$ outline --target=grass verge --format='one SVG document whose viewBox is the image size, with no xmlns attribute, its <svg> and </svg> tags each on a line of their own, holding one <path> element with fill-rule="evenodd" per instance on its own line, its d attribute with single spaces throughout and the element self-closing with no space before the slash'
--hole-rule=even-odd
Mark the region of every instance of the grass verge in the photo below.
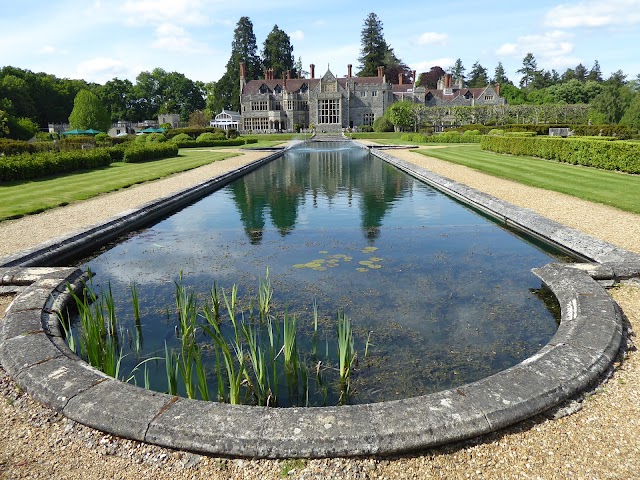
<svg viewBox="0 0 640 480">
<path fill-rule="evenodd" d="M 108 192 L 117 190 L 148 181 L 154 180 L 238 155 L 237 153 L 225 150 L 217 151 L 193 150 L 183 149 L 177 157 L 142 163 L 113 162 L 110 166 L 94 170 L 78 172 L 26 181 L 7 182 L 0 184 L 0 221 L 40 212 L 45 210 L 83 200 Z"/>
<path fill-rule="evenodd" d="M 582 199 L 607 205 L 640 215 L 640 176 L 620 173 L 572 165 L 525 156 L 504 155 L 481 150 L 478 145 L 455 145 L 436 149 L 421 150 L 417 152 L 431 157 L 466 166 L 490 175 L 528 185 L 567 194 Z"/>
</svg>

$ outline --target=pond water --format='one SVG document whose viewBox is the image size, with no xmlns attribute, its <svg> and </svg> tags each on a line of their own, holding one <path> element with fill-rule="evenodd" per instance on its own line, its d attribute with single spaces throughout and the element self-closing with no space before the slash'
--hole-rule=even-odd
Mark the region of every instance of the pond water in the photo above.
<svg viewBox="0 0 640 480">
<path fill-rule="evenodd" d="M 286 312 L 297 317 L 298 345 L 308 372 L 309 395 L 303 399 L 278 395 L 279 406 L 375 402 L 426 394 L 483 378 L 518 363 L 544 346 L 557 329 L 557 304 L 530 270 L 561 258 L 558 254 L 528 241 L 369 154 L 367 150 L 337 143 L 295 147 L 279 158 L 154 225 L 131 234 L 80 263 L 95 272 L 94 285 L 103 288 L 110 284 L 123 326 L 134 329 L 128 288 L 135 281 L 140 299 L 143 351 L 133 353 L 131 333 L 120 339 L 125 351 L 120 375 L 126 377 L 144 357 L 163 357 L 144 364 L 152 388 L 166 392 L 165 349 L 178 349 L 175 286 L 182 271 L 182 283 L 205 306 L 214 282 L 229 295 L 232 285 L 238 285 L 238 300 L 246 318 L 268 269 L 273 295 L 271 314 L 278 319 Z M 341 398 L 337 379 L 336 315 L 340 310 L 351 319 L 357 360 L 353 365 L 348 399 Z M 206 365 L 211 390 L 216 391 L 216 368 Z M 136 384 L 143 385 L 144 368 L 134 372 Z M 314 330 L 313 301 L 318 307 L 318 328 Z M 321 387 L 313 384 L 320 370 L 324 375 Z M 223 330 L 229 332 L 228 319 L 222 319 Z M 210 350 L 206 361 L 216 358 Z M 197 341 L 213 343 L 204 336 Z"/>
</svg>

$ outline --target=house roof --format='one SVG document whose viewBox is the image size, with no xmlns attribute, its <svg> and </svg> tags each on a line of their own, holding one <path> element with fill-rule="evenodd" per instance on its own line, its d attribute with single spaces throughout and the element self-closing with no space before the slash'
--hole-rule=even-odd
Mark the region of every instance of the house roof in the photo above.
<svg viewBox="0 0 640 480">
<path fill-rule="evenodd" d="M 250 81 L 245 84 L 242 94 L 248 95 L 257 94 L 263 84 L 272 92 L 278 84 L 284 89 L 285 85 L 284 79 L 259 79 Z M 286 79 L 286 91 L 293 93 L 298 92 L 305 83 L 310 90 L 316 88 L 322 78 L 302 78 L 298 79 Z M 348 80 L 352 80 L 355 84 L 367 84 L 380 85 L 384 82 L 384 77 L 351 77 L 350 79 L 346 77 L 336 77 L 338 84 L 344 88 L 346 88 Z"/>
</svg>

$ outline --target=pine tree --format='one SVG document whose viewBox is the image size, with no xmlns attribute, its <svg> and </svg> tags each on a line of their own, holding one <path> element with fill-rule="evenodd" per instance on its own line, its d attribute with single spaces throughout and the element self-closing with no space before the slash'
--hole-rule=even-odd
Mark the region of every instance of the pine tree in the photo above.
<svg viewBox="0 0 640 480">
<path fill-rule="evenodd" d="M 536 78 L 536 74 L 540 74 L 537 69 L 537 64 L 535 59 L 532 53 L 527 53 L 523 60 L 523 67 L 516 72 L 524 75 L 520 81 L 520 87 L 526 87 L 532 83 Z"/>
<path fill-rule="evenodd" d="M 504 68 L 501 62 L 499 62 L 495 69 L 493 81 L 494 83 L 503 85 L 510 84 L 511 82 L 506 75 L 505 69 Z"/>
<path fill-rule="evenodd" d="M 488 85 L 489 81 L 487 71 L 477 60 L 473 65 L 470 74 L 468 82 L 468 86 L 472 88 L 481 87 Z"/>
<path fill-rule="evenodd" d="M 240 18 L 234 31 L 234 38 L 232 42 L 231 55 L 226 67 L 226 72 L 216 84 L 214 95 L 215 99 L 212 105 L 214 112 L 224 109 L 229 109 L 235 111 L 240 111 L 240 89 L 239 85 L 240 69 L 240 64 L 244 62 L 245 68 L 245 78 L 247 81 L 259 78 L 262 73 L 262 63 L 257 53 L 257 46 L 255 34 L 253 32 L 253 24 L 249 18 L 244 16 Z"/>
<path fill-rule="evenodd" d="M 588 74 L 587 79 L 588 80 L 592 81 L 601 82 L 603 81 L 600 66 L 598 60 L 595 60 L 593 67 L 591 69 Z"/>
<path fill-rule="evenodd" d="M 279 29 L 277 25 L 275 25 L 265 40 L 262 53 L 263 65 L 265 69 L 274 69 L 274 78 L 282 78 L 284 72 L 292 71 L 294 67 L 293 47 L 291 45 L 290 38 L 283 30 Z"/>
<path fill-rule="evenodd" d="M 370 13 L 365 20 L 361 34 L 361 57 L 359 58 L 360 66 L 360 70 L 356 75 L 362 77 L 368 77 L 377 76 L 377 70 L 379 66 L 384 66 L 385 56 L 387 55 L 389 48 L 383 36 L 383 25 L 375 13 Z"/>
<path fill-rule="evenodd" d="M 451 72 L 454 82 L 458 82 L 461 78 L 464 86 L 465 69 L 460 58 L 458 58 L 455 63 L 451 69 Z"/>
</svg>

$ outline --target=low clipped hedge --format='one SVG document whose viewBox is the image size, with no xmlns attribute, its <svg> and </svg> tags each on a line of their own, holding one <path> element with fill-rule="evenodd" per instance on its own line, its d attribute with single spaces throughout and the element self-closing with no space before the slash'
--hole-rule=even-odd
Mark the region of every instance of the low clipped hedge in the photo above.
<svg viewBox="0 0 640 480">
<path fill-rule="evenodd" d="M 580 165 L 609 170 L 615 170 L 627 173 L 640 174 L 640 143 L 577 138 L 541 137 L 517 137 L 495 136 L 483 136 L 480 143 L 482 149 L 505 154 L 532 156 L 576 165 Z"/>
<path fill-rule="evenodd" d="M 169 158 L 177 156 L 179 150 L 177 145 L 171 142 L 165 142 L 161 143 L 152 143 L 142 144 L 134 143 L 124 151 L 123 161 L 127 163 L 139 163 L 166 158 Z"/>
<path fill-rule="evenodd" d="M 59 147 L 56 143 L 48 141 L 44 142 L 29 142 L 21 140 L 7 139 L 2 138 L 0 141 L 0 157 L 4 156 L 17 155 L 25 153 L 34 153 L 41 152 L 58 151 Z"/>
<path fill-rule="evenodd" d="M 110 165 L 112 158 L 105 149 L 82 150 L 57 152 L 25 153 L 18 155 L 0 157 L 0 181 L 10 181 L 31 179 L 79 170 L 97 168 Z"/>
<path fill-rule="evenodd" d="M 255 138 L 242 138 L 219 140 L 188 140 L 183 137 L 177 141 L 175 136 L 171 141 L 180 148 L 192 148 L 215 147 L 241 146 L 247 144 L 253 144 L 259 141 Z"/>
<path fill-rule="evenodd" d="M 433 135 L 425 135 L 418 133 L 413 133 L 403 134 L 400 138 L 401 140 L 406 141 L 420 143 L 479 143 L 481 136 L 477 130 L 469 130 L 463 133 L 465 134 L 455 131 L 451 131 Z"/>
</svg>

